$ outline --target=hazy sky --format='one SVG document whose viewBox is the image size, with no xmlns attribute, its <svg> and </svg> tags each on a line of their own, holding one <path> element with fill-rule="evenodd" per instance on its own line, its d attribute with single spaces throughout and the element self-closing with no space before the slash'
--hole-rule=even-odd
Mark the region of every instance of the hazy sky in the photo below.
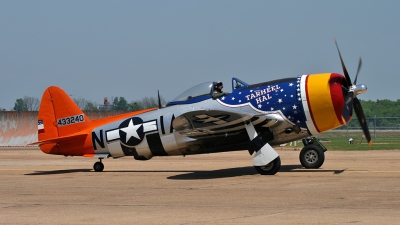
<svg viewBox="0 0 400 225">
<path fill-rule="evenodd" d="M 224 81 L 224 91 L 231 92 L 231 78 L 236 77 L 248 83 L 254 83 L 312 73 L 329 72 L 343 73 L 333 39 L 336 37 L 350 76 L 354 79 L 360 55 L 363 60 L 363 66 L 357 82 L 368 86 L 368 92 L 358 97 L 364 100 L 389 99 L 394 101 L 400 98 L 399 82 L 400 52 L 400 1 L 369 0 L 296 1 L 235 1 L 231 0 L 193 1 L 116 1 L 71 1 L 36 1 L 0 0 L 0 108 L 13 109 L 16 99 L 26 96 L 41 98 L 43 91 L 49 86 L 59 86 L 73 97 L 102 103 L 104 97 L 123 96 L 129 102 L 151 96 L 156 97 L 157 89 L 166 100 L 171 100 L 190 87 L 206 81 L 217 80 Z"/>
</svg>

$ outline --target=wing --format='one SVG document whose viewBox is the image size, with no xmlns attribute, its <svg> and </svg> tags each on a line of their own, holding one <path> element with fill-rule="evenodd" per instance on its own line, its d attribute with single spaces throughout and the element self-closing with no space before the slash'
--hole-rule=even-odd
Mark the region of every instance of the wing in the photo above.
<svg viewBox="0 0 400 225">
<path fill-rule="evenodd" d="M 250 122 L 257 128 L 264 127 L 269 127 L 279 122 L 285 120 L 278 114 L 267 114 L 257 115 L 243 114 L 217 110 L 201 110 L 197 111 L 193 111 L 185 113 L 174 119 L 172 126 L 177 132 L 188 137 L 194 138 L 198 139 L 204 137 L 224 135 L 231 135 L 237 133 L 246 132 L 244 124 Z"/>
</svg>

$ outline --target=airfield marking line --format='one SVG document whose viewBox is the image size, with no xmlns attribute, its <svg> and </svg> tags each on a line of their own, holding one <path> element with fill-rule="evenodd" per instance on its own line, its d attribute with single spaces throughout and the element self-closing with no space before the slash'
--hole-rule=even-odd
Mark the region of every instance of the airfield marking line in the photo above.
<svg viewBox="0 0 400 225">
<path fill-rule="evenodd" d="M 346 172 L 361 173 L 400 173 L 400 171 L 372 171 L 356 170 L 347 170 L 342 173 Z"/>
</svg>

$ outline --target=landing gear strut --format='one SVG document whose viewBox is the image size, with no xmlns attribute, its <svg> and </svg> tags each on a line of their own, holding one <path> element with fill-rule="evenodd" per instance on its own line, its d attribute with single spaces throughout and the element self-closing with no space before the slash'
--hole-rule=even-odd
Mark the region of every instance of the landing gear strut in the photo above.
<svg viewBox="0 0 400 225">
<path fill-rule="evenodd" d="M 326 152 L 326 148 L 314 137 L 311 138 L 303 139 L 303 143 L 305 146 L 301 151 L 299 157 L 301 164 L 306 168 L 317 168 L 321 167 L 324 162 L 325 157 L 324 154 L 325 150 Z"/>
<path fill-rule="evenodd" d="M 93 167 L 94 171 L 98 172 L 102 172 L 104 169 L 104 164 L 102 162 L 102 158 L 99 158 L 100 161 L 95 163 L 94 163 Z"/>
</svg>

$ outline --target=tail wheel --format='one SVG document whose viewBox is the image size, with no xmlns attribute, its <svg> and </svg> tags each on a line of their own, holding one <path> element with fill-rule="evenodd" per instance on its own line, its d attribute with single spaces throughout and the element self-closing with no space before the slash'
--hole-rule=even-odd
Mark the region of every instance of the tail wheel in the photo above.
<svg viewBox="0 0 400 225">
<path fill-rule="evenodd" d="M 94 171 L 98 172 L 102 172 L 104 169 L 104 164 L 101 162 L 96 162 L 93 166 Z"/>
<path fill-rule="evenodd" d="M 324 160 L 325 158 L 323 149 L 319 146 L 310 144 L 306 146 L 301 150 L 299 158 L 302 165 L 303 166 L 306 168 L 317 168 L 321 167 L 324 162 Z"/>
<path fill-rule="evenodd" d="M 271 162 L 264 166 L 254 166 L 258 173 L 260 173 L 262 175 L 273 175 L 277 173 L 280 169 L 281 165 L 281 161 L 279 156 Z"/>
</svg>

